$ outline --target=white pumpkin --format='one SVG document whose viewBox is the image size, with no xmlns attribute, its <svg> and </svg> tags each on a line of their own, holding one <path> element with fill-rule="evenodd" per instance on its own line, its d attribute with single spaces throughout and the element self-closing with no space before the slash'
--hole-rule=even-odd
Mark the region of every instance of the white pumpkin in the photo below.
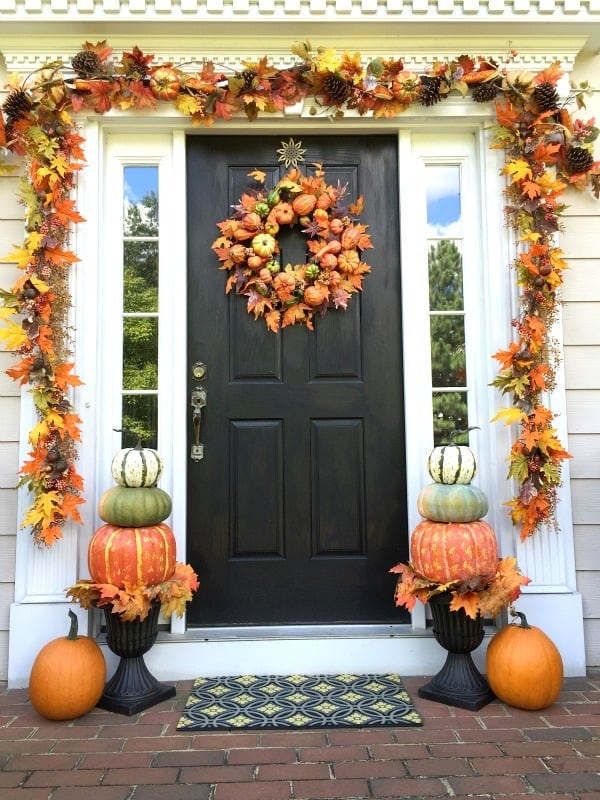
<svg viewBox="0 0 600 800">
<path fill-rule="evenodd" d="M 428 471 L 434 482 L 445 484 L 467 484 L 471 482 L 476 473 L 477 467 L 475 455 L 469 446 L 450 444 L 448 445 L 435 447 L 430 454 L 428 460 Z"/>
<path fill-rule="evenodd" d="M 163 461 L 157 451 L 149 448 L 138 447 L 121 449 L 114 455 L 111 465 L 111 474 L 116 483 L 122 486 L 135 488 L 155 486 L 161 475 L 163 467 Z"/>
</svg>

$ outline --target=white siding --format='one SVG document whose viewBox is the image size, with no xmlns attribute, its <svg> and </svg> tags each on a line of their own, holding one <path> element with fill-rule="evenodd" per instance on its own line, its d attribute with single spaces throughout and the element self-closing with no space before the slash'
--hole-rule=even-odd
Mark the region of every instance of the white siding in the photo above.
<svg viewBox="0 0 600 800">
<path fill-rule="evenodd" d="M 20 388 L 4 373 L 13 361 L 12 354 L 1 351 L 0 356 L 0 680 L 7 680 L 9 613 L 14 596 L 15 554 L 17 523 L 17 502 L 15 486 L 17 479 L 20 399 Z M 23 238 L 22 211 L 16 200 L 18 178 L 10 176 L 0 176 L 0 288 L 10 288 L 18 274 L 14 266 L 2 260 L 12 250 L 13 245 L 21 243 Z M 0 84 L 5 84 L 4 76 L 0 72 Z M 0 94 L 0 103 L 5 95 Z"/>
<path fill-rule="evenodd" d="M 600 203 L 588 194 L 570 192 L 565 229 L 560 241 L 570 267 L 565 277 L 563 325 L 564 329 L 569 449 L 574 458 L 570 465 L 578 588 L 583 597 L 584 628 L 586 643 L 586 661 L 588 666 L 600 666 Z M 576 74 L 576 80 L 592 79 L 600 67 L 600 56 L 581 58 Z M 583 119 L 598 118 L 600 111 L 600 93 L 586 100 L 587 109 L 580 112 Z"/>
</svg>

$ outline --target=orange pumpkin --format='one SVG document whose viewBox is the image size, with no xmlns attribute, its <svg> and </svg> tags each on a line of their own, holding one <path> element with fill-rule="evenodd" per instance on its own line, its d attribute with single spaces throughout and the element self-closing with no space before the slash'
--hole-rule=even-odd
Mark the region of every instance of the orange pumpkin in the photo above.
<svg viewBox="0 0 600 800">
<path fill-rule="evenodd" d="M 351 249 L 355 248 L 358 244 L 360 240 L 361 232 L 356 226 L 352 225 L 345 229 L 342 235 L 341 239 L 342 249 Z"/>
<path fill-rule="evenodd" d="M 311 213 L 315 207 L 317 201 L 315 195 L 302 194 L 293 199 L 292 206 L 295 213 L 300 217 Z"/>
<path fill-rule="evenodd" d="M 149 88 L 153 95 L 159 99 L 164 100 L 174 100 L 178 95 L 180 88 L 180 79 L 176 70 L 171 67 L 164 65 L 153 70 L 150 76 L 149 83 Z"/>
<path fill-rule="evenodd" d="M 142 585 L 154 585 L 166 580 L 172 576 L 175 568 L 176 544 L 172 530 L 164 523 L 155 526 L 135 527 L 123 527 L 111 524 L 102 525 L 92 537 L 88 549 L 88 567 L 92 580 L 98 583 L 107 583 L 118 587 L 127 584 Z"/>
<path fill-rule="evenodd" d="M 274 217 L 276 222 L 279 224 L 290 224 L 294 218 L 294 208 L 288 203 L 279 203 L 273 208 L 271 213 Z"/>
<path fill-rule="evenodd" d="M 238 243 L 231 246 L 229 250 L 229 257 L 233 262 L 235 264 L 241 264 L 245 263 L 247 255 L 247 249 L 243 244 Z"/>
<path fill-rule="evenodd" d="M 255 231 L 259 229 L 262 223 L 261 217 L 257 213 L 253 212 L 248 212 L 250 213 L 245 214 L 242 220 L 242 225 L 246 230 Z"/>
<path fill-rule="evenodd" d="M 327 298 L 327 293 L 325 289 L 319 286 L 313 285 L 308 287 L 304 290 L 303 297 L 305 303 L 313 307 L 317 307 L 323 304 Z"/>
<path fill-rule="evenodd" d="M 330 220 L 329 225 L 329 229 L 332 234 L 338 235 L 342 232 L 344 228 L 344 224 L 340 218 L 335 217 Z"/>
<path fill-rule="evenodd" d="M 490 575 L 496 572 L 498 560 L 498 552 L 496 535 L 490 525 L 483 520 L 462 523 L 456 522 L 437 522 L 425 519 L 413 531 L 410 544 L 411 561 L 417 571 L 432 581 L 443 583 L 459 580 L 465 581 L 478 576 Z"/>
<path fill-rule="evenodd" d="M 511 623 L 496 633 L 489 644 L 486 656 L 486 666 L 487 678 L 492 690 L 500 700 L 514 707 L 529 710 L 537 710 L 545 708 L 553 703 L 561 691 L 563 680 L 563 663 L 560 653 L 554 643 L 542 630 L 528 624 L 526 616 L 521 612 L 514 612 L 519 618 L 521 624 Z"/>
<path fill-rule="evenodd" d="M 104 656 L 95 641 L 85 636 L 78 636 L 78 624 L 76 614 L 69 609 L 71 624 L 67 637 L 61 637 L 48 642 L 40 651 L 34 661 L 29 680 L 29 698 L 34 708 L 44 717 L 51 720 L 67 720 L 79 717 L 89 712 L 98 702 L 103 692 L 106 678 L 106 666 Z"/>
<path fill-rule="evenodd" d="M 261 268 L 265 264 L 264 260 L 261 256 L 257 255 L 250 255 L 247 260 L 247 266 L 251 269 L 257 270 Z"/>
</svg>

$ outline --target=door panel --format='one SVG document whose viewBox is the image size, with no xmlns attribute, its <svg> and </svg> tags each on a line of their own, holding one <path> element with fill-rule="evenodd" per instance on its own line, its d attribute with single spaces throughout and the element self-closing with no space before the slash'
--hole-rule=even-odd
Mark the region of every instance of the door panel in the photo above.
<svg viewBox="0 0 600 800">
<path fill-rule="evenodd" d="M 200 575 L 201 587 L 188 612 L 191 625 L 220 625 L 402 621 L 403 616 L 393 605 L 394 578 L 387 573 L 390 566 L 407 557 L 407 536 L 402 386 L 397 158 L 395 137 L 303 137 L 307 170 L 314 161 L 324 164 L 328 184 L 348 183 L 352 200 L 363 194 L 366 204 L 360 221 L 368 224 L 375 249 L 364 254 L 373 271 L 365 280 L 363 293 L 353 294 L 347 311 L 331 311 L 316 321 L 314 333 L 296 325 L 275 334 L 247 313 L 245 298 L 224 294 L 225 276 L 210 248 L 218 233 L 215 223 L 227 217 L 240 196 L 254 185 L 247 174 L 257 167 L 268 174 L 266 185 L 271 188 L 287 170 L 276 161 L 280 137 L 198 137 L 188 139 L 188 218 L 189 234 L 188 353 L 190 365 L 199 358 L 207 364 L 207 404 L 202 417 L 203 461 L 188 463 L 188 559 Z M 282 229 L 279 238 L 284 264 L 306 262 L 305 238 L 298 230 Z M 189 373 L 188 392 L 196 386 Z"/>
</svg>

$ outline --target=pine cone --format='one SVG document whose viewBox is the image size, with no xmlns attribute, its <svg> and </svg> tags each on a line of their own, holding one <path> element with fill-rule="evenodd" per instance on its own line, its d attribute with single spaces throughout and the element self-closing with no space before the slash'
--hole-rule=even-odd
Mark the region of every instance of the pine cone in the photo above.
<svg viewBox="0 0 600 800">
<path fill-rule="evenodd" d="M 253 70 L 245 70 L 241 72 L 241 76 L 244 80 L 243 90 L 249 90 L 254 88 L 254 84 L 257 73 Z"/>
<path fill-rule="evenodd" d="M 496 83 L 490 81 L 477 84 L 473 87 L 471 95 L 473 101 L 479 103 L 485 103 L 494 100 L 498 92 L 498 87 Z"/>
<path fill-rule="evenodd" d="M 544 82 L 535 88 L 532 94 L 533 100 L 537 105 L 540 112 L 553 111 L 557 110 L 559 106 L 559 95 L 554 85 L 548 82 Z"/>
<path fill-rule="evenodd" d="M 2 105 L 6 118 L 7 125 L 11 125 L 18 120 L 26 116 L 30 112 L 32 105 L 29 97 L 22 89 L 16 89 L 9 94 Z"/>
<path fill-rule="evenodd" d="M 441 100 L 440 91 L 442 80 L 439 76 L 434 77 L 428 76 L 421 76 L 421 82 L 420 103 L 427 107 L 431 107 Z"/>
<path fill-rule="evenodd" d="M 101 64 L 99 56 L 94 51 L 88 50 L 84 50 L 77 53 L 71 60 L 71 64 L 76 73 L 78 73 L 81 77 L 88 78 L 98 74 L 101 70 Z"/>
<path fill-rule="evenodd" d="M 347 81 L 334 73 L 330 73 L 325 78 L 322 85 L 327 104 L 341 104 L 345 102 L 349 95 L 350 91 L 350 87 Z"/>
<path fill-rule="evenodd" d="M 570 174 L 578 174 L 586 172 L 592 165 L 594 161 L 592 153 L 582 147 L 576 146 L 572 146 L 568 149 L 566 158 L 568 170 Z"/>
</svg>

